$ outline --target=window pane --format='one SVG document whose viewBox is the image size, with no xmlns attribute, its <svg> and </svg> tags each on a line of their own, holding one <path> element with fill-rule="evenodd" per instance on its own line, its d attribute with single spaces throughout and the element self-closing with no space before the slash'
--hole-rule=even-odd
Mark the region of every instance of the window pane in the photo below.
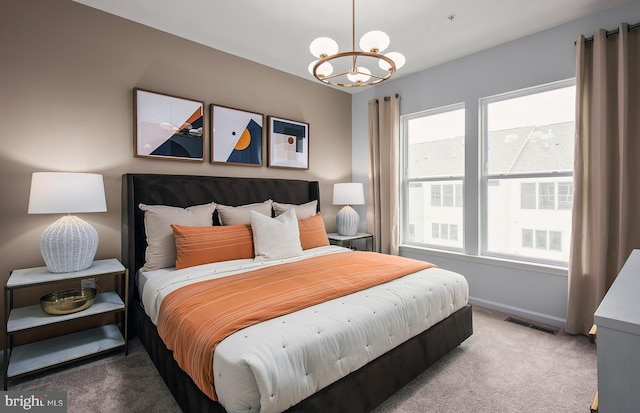
<svg viewBox="0 0 640 413">
<path fill-rule="evenodd" d="M 463 249 L 463 184 L 465 169 L 465 110 L 463 104 L 453 106 L 436 109 L 415 114 L 402 116 L 403 146 L 403 170 L 407 171 L 402 183 L 404 190 L 402 198 L 402 241 L 410 243 L 440 248 Z"/>
<path fill-rule="evenodd" d="M 441 206 L 442 204 L 441 185 L 433 185 L 432 183 L 431 188 L 431 206 Z"/>
<path fill-rule="evenodd" d="M 568 210 L 572 209 L 573 199 L 573 182 L 558 182 L 558 209 L 563 209 Z"/>
<path fill-rule="evenodd" d="M 403 218 L 404 222 L 404 242 L 460 249 L 464 246 L 461 234 L 463 221 L 463 209 L 454 206 L 446 207 L 432 207 L 434 188 L 438 188 L 434 193 L 441 194 L 440 190 L 443 185 L 462 185 L 461 181 L 442 181 L 438 182 L 412 182 L 409 186 L 404 201 L 405 205 Z M 446 224 L 448 228 L 448 239 L 442 235 L 441 224 Z M 452 226 L 456 227 L 457 238 L 452 237 Z"/>
<path fill-rule="evenodd" d="M 441 224 L 440 227 L 440 235 L 443 240 L 448 240 L 449 238 L 448 229 L 448 225 L 446 224 Z"/>
<path fill-rule="evenodd" d="M 535 260 L 556 261 L 568 261 L 569 253 L 569 244 L 558 250 L 540 249 L 533 231 L 552 229 L 559 232 L 561 239 L 570 239 L 571 227 L 571 209 L 522 209 L 522 188 L 536 188 L 541 184 L 548 184 L 552 186 L 558 181 L 566 182 L 566 177 L 528 178 L 494 179 L 489 180 L 487 188 L 487 200 L 486 225 L 488 229 L 486 251 L 494 254 Z"/>
<path fill-rule="evenodd" d="M 457 225 L 455 224 L 451 224 L 450 227 L 450 240 L 455 241 L 459 240 L 458 239 L 458 232 Z"/>
<path fill-rule="evenodd" d="M 521 183 L 521 209 L 536 209 L 536 187 L 535 183 Z"/>
<path fill-rule="evenodd" d="M 487 115 L 487 150 L 488 173 L 492 175 L 497 174 L 523 173 L 573 170 L 573 158 L 575 119 L 575 86 L 530 94 L 488 103 L 486 107 Z"/>
<path fill-rule="evenodd" d="M 444 184 L 442 187 L 442 206 L 445 207 L 452 207 L 454 206 L 454 202 L 453 197 L 454 197 L 453 186 L 452 184 Z"/>
<path fill-rule="evenodd" d="M 562 236 L 561 232 L 555 231 L 549 231 L 549 249 L 553 251 L 561 251 Z"/>
<path fill-rule="evenodd" d="M 525 248 L 533 248 L 533 230 L 529 229 L 522 229 L 522 246 Z"/>
<path fill-rule="evenodd" d="M 461 184 L 456 184 L 455 187 L 455 207 L 462 207 L 463 205 L 463 185 Z"/>
<path fill-rule="evenodd" d="M 462 176 L 464 172 L 464 154 L 465 116 L 464 109 L 457 109 L 452 111 L 430 114 L 413 118 L 407 121 L 407 166 L 409 178 L 455 176 Z"/>
<path fill-rule="evenodd" d="M 535 238 L 536 248 L 541 249 L 547 249 L 547 232 L 542 230 L 536 230 L 535 233 Z"/>
<path fill-rule="evenodd" d="M 539 209 L 555 209 L 555 183 L 538 183 L 539 197 Z"/>
<path fill-rule="evenodd" d="M 552 261 L 567 262 L 569 257 L 568 244 L 561 241 L 570 239 L 573 192 L 573 153 L 575 134 L 575 86 L 546 85 L 541 87 L 516 92 L 482 100 L 482 174 L 486 183 L 482 190 L 484 194 L 482 235 L 485 242 L 482 249 L 483 254 L 513 257 L 529 261 Z"/>
</svg>

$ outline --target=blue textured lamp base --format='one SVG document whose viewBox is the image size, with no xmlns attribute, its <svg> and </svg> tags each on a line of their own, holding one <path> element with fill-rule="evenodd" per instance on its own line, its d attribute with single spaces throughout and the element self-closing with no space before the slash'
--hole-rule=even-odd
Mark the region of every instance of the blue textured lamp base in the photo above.
<svg viewBox="0 0 640 413">
<path fill-rule="evenodd" d="M 352 236 L 357 234 L 359 223 L 359 215 L 351 206 L 347 205 L 340 210 L 336 216 L 336 222 L 337 230 L 339 235 L 348 236 Z"/>
</svg>

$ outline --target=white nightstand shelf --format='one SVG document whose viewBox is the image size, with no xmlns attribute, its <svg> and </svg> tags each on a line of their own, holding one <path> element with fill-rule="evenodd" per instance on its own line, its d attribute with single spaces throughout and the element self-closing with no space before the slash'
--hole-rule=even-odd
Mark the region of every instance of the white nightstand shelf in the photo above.
<svg viewBox="0 0 640 413">
<path fill-rule="evenodd" d="M 8 377 L 13 378 L 63 364 L 124 346 L 124 339 L 117 325 L 111 324 L 88 330 L 15 347 L 12 351 L 8 372 Z"/>
<path fill-rule="evenodd" d="M 4 390 L 7 390 L 9 379 L 41 371 L 49 368 L 117 349 L 124 348 L 127 355 L 127 322 L 128 270 L 116 259 L 96 260 L 91 267 L 85 270 L 69 273 L 49 273 L 46 267 L 40 267 L 16 270 L 12 272 L 5 286 L 5 317 L 4 382 Z M 62 315 L 50 315 L 43 312 L 39 304 L 14 308 L 13 295 L 15 290 L 58 283 L 63 281 L 104 278 L 114 276 L 116 290 L 97 293 L 94 303 L 87 309 L 74 313 Z M 99 315 L 104 315 L 112 312 L 119 316 L 119 322 L 13 347 L 14 335 L 24 331 Z"/>
<path fill-rule="evenodd" d="M 120 297 L 116 292 L 97 293 L 94 304 L 85 310 L 79 312 L 63 315 L 49 315 L 43 312 L 40 305 L 16 308 L 11 311 L 7 325 L 7 332 L 12 333 L 37 327 L 87 317 L 94 315 L 117 311 L 124 309 L 124 303 Z"/>
<path fill-rule="evenodd" d="M 373 251 L 373 235 L 368 233 L 357 233 L 356 235 L 350 236 L 341 235 L 337 233 L 329 233 L 327 235 L 329 240 L 331 244 L 353 249 L 355 249 L 353 246 L 353 242 L 357 240 L 365 240 L 365 249 L 369 251 Z"/>
</svg>

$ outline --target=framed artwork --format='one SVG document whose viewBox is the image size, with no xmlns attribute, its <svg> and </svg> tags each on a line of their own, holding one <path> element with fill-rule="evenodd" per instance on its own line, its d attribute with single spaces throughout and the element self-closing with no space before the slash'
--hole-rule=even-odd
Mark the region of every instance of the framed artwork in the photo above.
<svg viewBox="0 0 640 413">
<path fill-rule="evenodd" d="M 163 94 L 142 89 L 134 88 L 134 136 L 135 156 L 139 157 L 176 160 L 185 160 L 203 162 L 204 146 L 203 124 L 204 120 L 204 102 Z"/>
<path fill-rule="evenodd" d="M 268 167 L 274 167 L 309 169 L 309 124 L 270 116 L 268 118 L 269 131 L 268 138 Z"/>
<path fill-rule="evenodd" d="M 246 111 L 218 105 L 210 104 L 210 126 L 211 130 L 210 137 L 210 147 L 211 151 L 210 158 L 210 163 L 220 163 L 253 166 L 261 166 L 263 162 L 263 130 L 264 118 L 263 114 Z"/>
</svg>

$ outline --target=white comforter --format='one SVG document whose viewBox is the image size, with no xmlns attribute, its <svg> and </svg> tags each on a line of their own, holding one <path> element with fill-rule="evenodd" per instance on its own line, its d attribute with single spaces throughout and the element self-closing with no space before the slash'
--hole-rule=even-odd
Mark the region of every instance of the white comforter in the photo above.
<svg viewBox="0 0 640 413">
<path fill-rule="evenodd" d="M 432 267 L 384 284 L 243 329 L 229 336 L 218 345 L 214 353 L 213 364 L 216 391 L 220 402 L 229 413 L 242 412 L 280 412 L 290 407 L 442 320 L 468 303 L 468 284 L 463 275 Z M 198 266 L 161 274 L 146 281 L 142 296 L 145 310 L 152 321 L 156 324 L 162 299 L 172 291 L 189 283 L 231 275 L 267 265 L 272 265 L 329 253 L 338 253 L 349 250 L 338 247 L 330 246 L 307 250 L 302 257 L 266 262 L 242 260 Z"/>
</svg>

